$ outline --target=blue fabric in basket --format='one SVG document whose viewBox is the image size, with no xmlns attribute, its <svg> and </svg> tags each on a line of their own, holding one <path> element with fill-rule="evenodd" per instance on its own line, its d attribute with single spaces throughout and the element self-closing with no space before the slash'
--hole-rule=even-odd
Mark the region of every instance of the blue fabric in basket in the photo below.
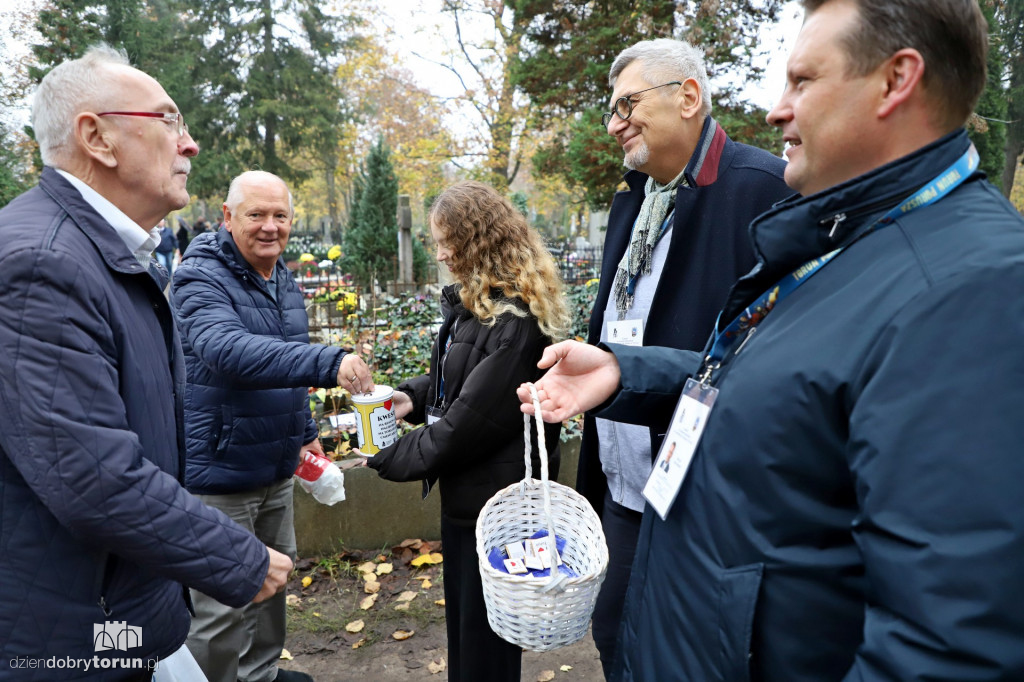
<svg viewBox="0 0 1024 682">
<path fill-rule="evenodd" d="M 503 561 L 507 558 L 503 547 L 494 547 L 489 551 L 488 560 L 491 566 L 497 570 L 508 573 Z M 517 574 L 525 577 L 546 577 L 550 575 L 550 569 L 532 569 L 524 574 Z M 569 577 L 578 577 L 576 573 L 566 565 L 564 561 L 557 568 L 560 573 Z M 563 552 L 566 544 L 566 539 L 556 536 L 555 539 L 556 548 L 560 556 Z M 529 539 L 546 538 L 548 534 L 546 530 L 540 530 L 533 534 Z"/>
</svg>

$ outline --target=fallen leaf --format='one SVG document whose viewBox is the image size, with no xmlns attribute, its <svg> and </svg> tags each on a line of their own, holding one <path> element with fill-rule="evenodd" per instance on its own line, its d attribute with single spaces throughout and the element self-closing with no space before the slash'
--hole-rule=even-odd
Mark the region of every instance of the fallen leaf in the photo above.
<svg viewBox="0 0 1024 682">
<path fill-rule="evenodd" d="M 410 562 L 412 566 L 417 567 L 427 564 L 435 564 L 442 563 L 443 558 L 441 553 L 433 552 L 435 553 L 422 554 Z"/>
<path fill-rule="evenodd" d="M 309 587 L 311 585 L 312 581 L 312 577 L 310 576 L 306 576 L 302 579 L 301 583 L 303 588 Z"/>
<path fill-rule="evenodd" d="M 364 592 L 367 594 L 374 594 L 380 591 L 380 583 L 376 581 L 369 581 L 364 584 Z"/>
<path fill-rule="evenodd" d="M 421 589 L 422 589 L 426 590 L 431 588 L 432 587 L 432 583 L 429 578 L 424 578 L 422 581 L 421 585 Z"/>
<path fill-rule="evenodd" d="M 362 573 L 361 576 L 365 582 L 377 582 L 377 575 L 373 572 L 369 572 L 367 573 Z"/>
<path fill-rule="evenodd" d="M 397 602 L 409 602 L 416 598 L 418 593 L 414 591 L 403 591 L 397 598 Z"/>
<path fill-rule="evenodd" d="M 437 662 L 433 661 L 429 662 L 427 667 L 431 674 L 436 674 L 445 670 L 446 668 L 446 662 L 444 658 L 440 658 Z"/>
<path fill-rule="evenodd" d="M 291 594 L 286 595 L 286 604 L 289 606 L 297 606 L 301 603 L 301 599 L 297 595 Z"/>
<path fill-rule="evenodd" d="M 400 641 L 405 640 L 409 638 L 414 635 L 414 631 L 404 630 L 400 629 L 395 631 L 392 635 L 393 639 Z"/>
<path fill-rule="evenodd" d="M 399 547 L 410 547 L 414 549 L 418 549 L 424 542 L 420 539 L 406 539 L 400 543 Z"/>
<path fill-rule="evenodd" d="M 320 613 L 318 612 L 313 612 L 312 615 L 319 618 L 322 617 Z"/>
<path fill-rule="evenodd" d="M 365 625 L 363 620 L 356 620 L 347 624 L 345 627 L 346 630 L 351 633 L 356 633 L 362 631 Z"/>
<path fill-rule="evenodd" d="M 573 669 L 573 666 L 567 665 L 563 665 L 560 667 L 560 671 L 565 672 L 567 672 Z"/>
<path fill-rule="evenodd" d="M 393 570 L 393 565 L 390 563 L 382 563 L 376 566 L 376 574 L 379 575 L 390 574 Z"/>
<path fill-rule="evenodd" d="M 383 554 L 379 554 L 378 556 L 377 554 L 376 561 L 378 562 L 382 562 L 386 561 L 387 557 Z"/>
<path fill-rule="evenodd" d="M 403 611 L 408 611 L 410 605 L 407 601 L 402 603 L 399 603 L 394 606 L 394 610 Z"/>
<path fill-rule="evenodd" d="M 360 608 L 364 610 L 370 609 L 375 603 L 379 597 L 379 593 L 375 593 L 368 596 L 363 599 L 360 603 Z"/>
<path fill-rule="evenodd" d="M 366 638 L 362 638 L 356 642 L 352 644 L 352 649 L 357 649 L 364 645 L 367 641 Z"/>
<path fill-rule="evenodd" d="M 282 649 L 280 656 L 280 660 L 294 660 L 294 658 L 287 649 Z"/>
<path fill-rule="evenodd" d="M 552 670 L 545 670 L 540 673 L 537 678 L 537 682 L 549 682 L 555 678 L 555 672 Z"/>
<path fill-rule="evenodd" d="M 445 599 L 443 598 L 439 600 L 436 600 L 434 603 L 437 605 L 441 606 L 445 606 Z"/>
<path fill-rule="evenodd" d="M 360 565 L 357 569 L 360 573 L 371 573 L 375 571 L 376 565 L 373 561 L 367 561 Z"/>
</svg>

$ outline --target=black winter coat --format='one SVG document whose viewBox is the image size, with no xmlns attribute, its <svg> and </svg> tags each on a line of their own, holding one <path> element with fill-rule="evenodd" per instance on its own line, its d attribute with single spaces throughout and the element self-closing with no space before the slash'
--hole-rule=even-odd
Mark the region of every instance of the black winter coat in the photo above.
<svg viewBox="0 0 1024 682">
<path fill-rule="evenodd" d="M 515 389 L 524 382 L 538 380 L 543 373 L 536 365 L 550 340 L 542 334 L 535 318 L 503 314 L 492 327 L 485 326 L 462 305 L 456 284 L 442 290 L 442 310 L 446 313 L 431 354 L 431 373 L 400 384 L 396 389 L 409 394 L 415 407 L 405 420 L 415 424 L 425 423 L 427 406 L 439 406 L 445 414 L 439 421 L 411 432 L 367 460 L 382 478 L 395 481 L 425 479 L 424 496 L 436 480 L 440 482 L 442 515 L 453 524 L 473 526 L 482 507 L 495 492 L 523 478 L 525 471 L 522 415 Z M 560 424 L 546 424 L 545 434 L 552 480 L 558 473 Z M 535 429 L 532 429 L 534 476 L 540 476 Z M 451 336 L 452 342 L 446 353 L 439 353 Z M 438 384 L 437 377 L 443 376 L 443 392 Z"/>
</svg>

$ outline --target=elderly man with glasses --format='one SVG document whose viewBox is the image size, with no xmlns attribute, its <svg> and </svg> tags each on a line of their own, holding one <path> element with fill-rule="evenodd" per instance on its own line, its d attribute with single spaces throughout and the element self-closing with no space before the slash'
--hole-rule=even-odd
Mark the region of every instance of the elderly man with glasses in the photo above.
<svg viewBox="0 0 1024 682">
<path fill-rule="evenodd" d="M 121 682 L 151 680 L 156 663 L 176 654 L 189 663 L 183 645 L 190 623 L 187 586 L 235 607 L 266 599 L 282 590 L 293 562 L 285 555 L 269 548 L 221 512 L 206 506 L 182 487 L 184 451 L 182 409 L 184 362 L 170 307 L 162 292 L 168 275 L 151 259 L 159 220 L 189 201 L 186 182 L 197 147 L 173 101 L 156 80 L 130 66 L 123 53 L 97 45 L 80 58 L 60 64 L 43 79 L 34 99 L 33 122 L 45 166 L 39 184 L 0 210 L 0 596 L 0 678 L 26 680 L 90 679 Z"/>
<path fill-rule="evenodd" d="M 623 149 L 627 189 L 614 196 L 606 235 L 600 287 L 590 319 L 588 343 L 622 343 L 701 350 L 733 282 L 755 265 L 747 228 L 751 220 L 790 193 L 783 180 L 784 161 L 764 151 L 731 141 L 711 115 L 711 98 L 702 51 L 683 41 L 666 39 L 639 42 L 620 53 L 610 69 L 611 110 L 603 116 L 602 123 Z M 648 428 L 586 416 L 577 486 L 601 514 L 610 552 L 610 567 L 594 613 L 593 633 L 607 676 L 615 655 L 618 628 L 645 501 L 641 492 L 652 470 L 651 453 L 657 451 L 663 432 Z"/>
</svg>

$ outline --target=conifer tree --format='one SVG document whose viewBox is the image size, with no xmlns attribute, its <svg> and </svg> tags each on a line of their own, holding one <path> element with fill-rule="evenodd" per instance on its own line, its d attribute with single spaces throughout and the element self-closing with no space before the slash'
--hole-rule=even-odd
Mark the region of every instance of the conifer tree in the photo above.
<svg viewBox="0 0 1024 682">
<path fill-rule="evenodd" d="M 394 278 L 398 255 L 397 242 L 398 227 L 397 222 L 398 185 L 391 158 L 390 151 L 383 138 L 379 138 L 367 155 L 361 179 L 353 189 L 353 198 L 358 200 L 350 216 L 349 229 L 346 235 L 345 244 L 346 259 L 344 265 L 360 285 L 370 287 L 377 283 L 382 286 Z"/>
</svg>

